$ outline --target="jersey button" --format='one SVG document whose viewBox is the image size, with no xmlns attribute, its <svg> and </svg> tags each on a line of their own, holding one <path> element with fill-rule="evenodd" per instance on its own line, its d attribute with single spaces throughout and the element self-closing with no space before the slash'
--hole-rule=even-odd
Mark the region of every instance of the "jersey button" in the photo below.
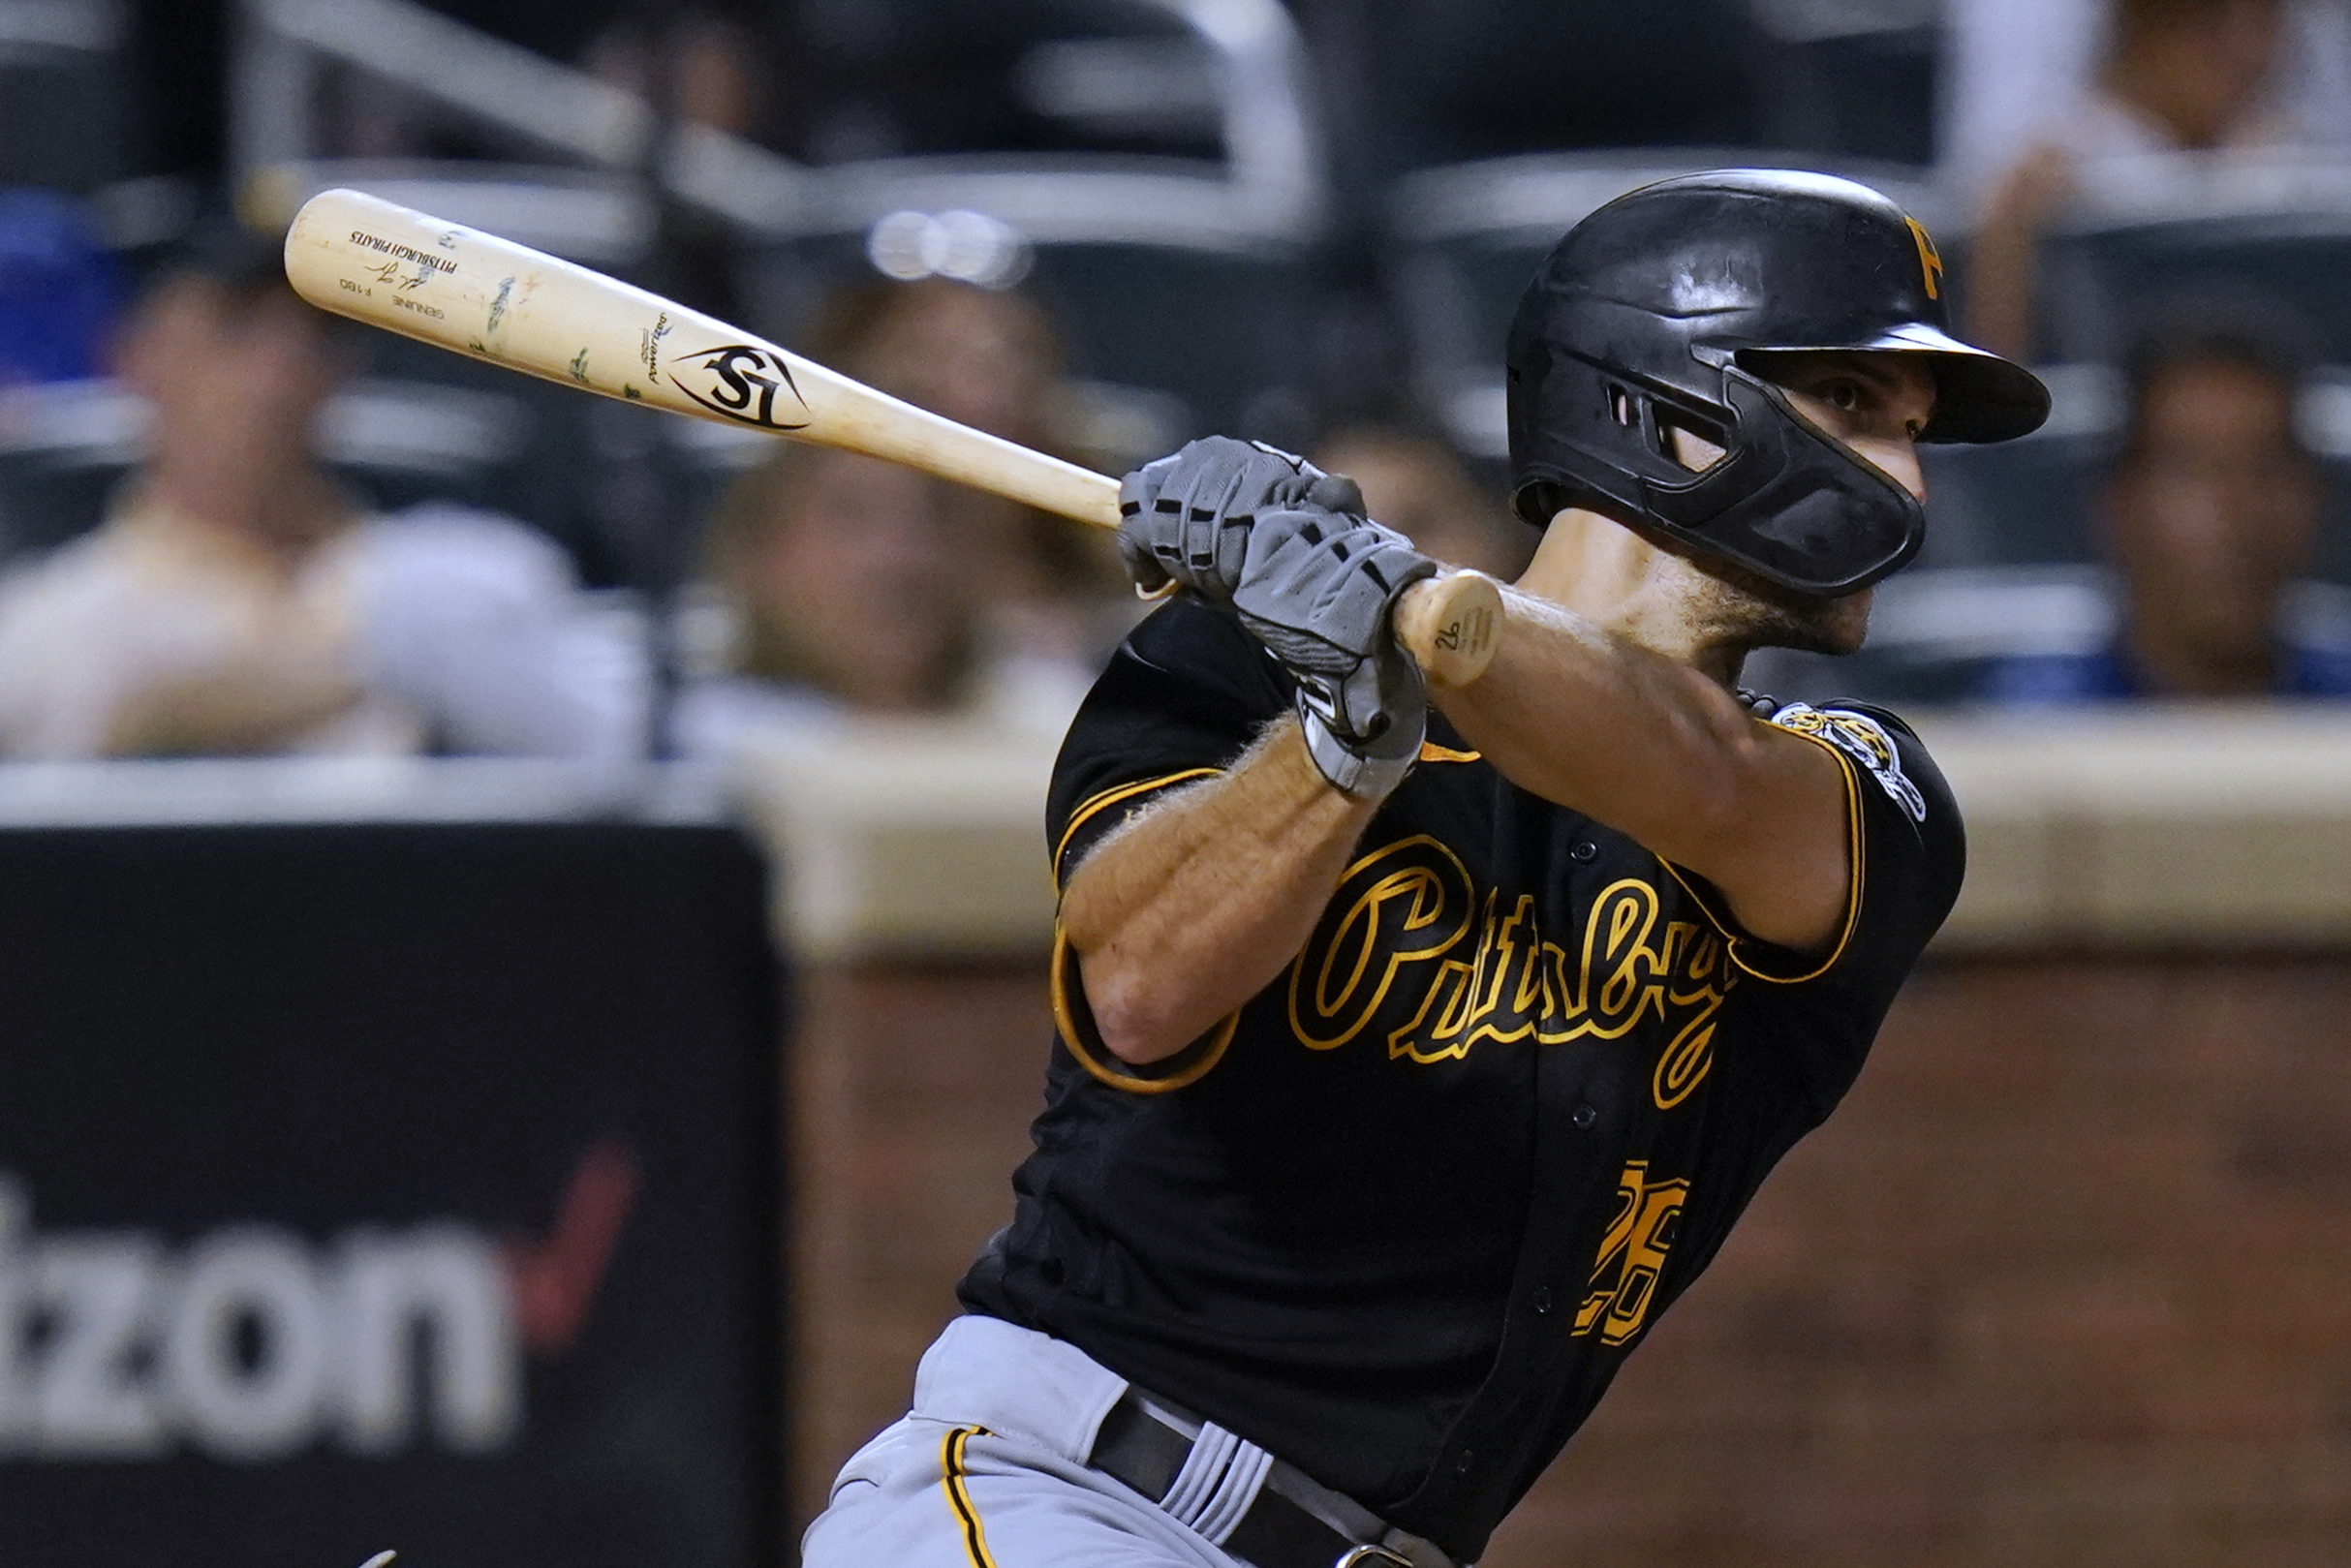
<svg viewBox="0 0 2351 1568">
<path fill-rule="evenodd" d="M 1464 1476 L 1468 1475 L 1473 1466 L 1474 1457 L 1472 1451 L 1465 1450 L 1458 1457 L 1455 1466 L 1456 1473 Z"/>
<path fill-rule="evenodd" d="M 1594 1107 L 1587 1103 L 1578 1105 L 1572 1113 L 1571 1120 L 1574 1126 L 1579 1129 L 1589 1129 L 1597 1122 L 1597 1113 Z"/>
<path fill-rule="evenodd" d="M 1580 841 L 1570 846 L 1567 857 L 1579 864 L 1589 864 L 1596 859 L 1599 852 L 1597 845 L 1591 841 Z"/>
<path fill-rule="evenodd" d="M 1539 1287 L 1532 1293 L 1531 1304 L 1534 1311 L 1538 1314 L 1548 1314 L 1554 1306 L 1552 1292 L 1546 1287 Z"/>
</svg>

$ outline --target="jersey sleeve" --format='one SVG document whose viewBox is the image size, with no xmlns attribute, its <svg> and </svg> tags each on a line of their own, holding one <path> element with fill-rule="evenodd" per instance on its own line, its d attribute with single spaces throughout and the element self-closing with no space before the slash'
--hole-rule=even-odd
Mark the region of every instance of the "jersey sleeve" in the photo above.
<svg viewBox="0 0 2351 1568">
<path fill-rule="evenodd" d="M 1233 620 L 1191 599 L 1177 599 L 1160 607 L 1130 634 L 1091 691 L 1067 732 L 1054 770 L 1047 805 L 1047 841 L 1059 887 L 1097 843 L 1166 790 L 1221 773 L 1247 749 L 1269 721 L 1289 710 L 1290 695 L 1278 667 Z"/>
<path fill-rule="evenodd" d="M 1838 758 L 1844 777 L 1852 880 L 1840 931 L 1826 948 L 1806 953 L 1779 947 L 1740 933 L 1716 890 L 1696 882 L 1691 889 L 1729 938 L 1732 960 L 1748 980 L 1788 990 L 1776 1013 L 1790 1023 L 1779 1035 L 1779 1048 L 1794 1057 L 1822 1116 L 1849 1087 L 1885 1014 L 1915 963 L 1955 904 L 1964 872 L 1964 830 L 1957 805 L 1942 775 L 1914 733 L 1900 719 L 1880 709 L 1848 702 L 1813 707 L 1799 703 L 1780 708 L 1769 722 L 1820 744 Z"/>
</svg>

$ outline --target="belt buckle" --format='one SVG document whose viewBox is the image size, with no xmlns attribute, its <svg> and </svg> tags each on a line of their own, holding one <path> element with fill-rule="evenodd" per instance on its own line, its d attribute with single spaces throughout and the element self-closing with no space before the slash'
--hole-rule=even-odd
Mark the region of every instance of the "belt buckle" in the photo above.
<svg viewBox="0 0 2351 1568">
<path fill-rule="evenodd" d="M 1353 1547 L 1338 1559 L 1333 1568 L 1369 1568 L 1373 1565 L 1382 1565 L 1386 1568 L 1414 1568 L 1409 1559 L 1391 1548 L 1377 1544 L 1367 1544 Z"/>
</svg>

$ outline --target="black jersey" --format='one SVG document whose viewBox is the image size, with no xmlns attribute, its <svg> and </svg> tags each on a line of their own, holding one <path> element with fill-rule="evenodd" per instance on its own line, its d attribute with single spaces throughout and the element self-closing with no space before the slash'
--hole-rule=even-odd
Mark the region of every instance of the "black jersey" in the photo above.
<svg viewBox="0 0 2351 1568">
<path fill-rule="evenodd" d="M 1099 1047 L 1067 948 L 1054 957 L 1057 1034 L 1032 1156 L 1016 1173 L 1016 1215 L 961 1284 L 965 1306 L 1071 1341 L 1122 1375 L 1196 1410 L 1468 1561 L 1585 1418 L 1643 1332 L 1707 1264 L 1767 1172 L 1846 1092 L 1902 979 L 1956 898 L 1964 855 L 1961 822 L 1942 781 L 1908 729 L 1874 710 L 1790 706 L 1772 721 L 1820 741 L 1845 764 L 1856 894 L 1832 952 L 1804 956 L 1740 937 L 1709 886 L 1602 825 L 1511 784 L 1435 717 L 1420 764 L 1375 816 L 1315 935 L 1293 963 L 1235 1017 L 1167 1061 L 1130 1069 Z M 1137 807 L 1228 765 L 1292 699 L 1286 674 L 1227 618 L 1182 600 L 1160 610 L 1122 648 L 1072 725 L 1054 774 L 1047 825 L 1059 876 Z"/>
</svg>

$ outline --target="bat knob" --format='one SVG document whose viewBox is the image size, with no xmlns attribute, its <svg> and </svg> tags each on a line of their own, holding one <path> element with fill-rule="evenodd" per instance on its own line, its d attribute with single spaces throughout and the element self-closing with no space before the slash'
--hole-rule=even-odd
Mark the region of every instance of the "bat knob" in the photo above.
<svg viewBox="0 0 2351 1568">
<path fill-rule="evenodd" d="M 1411 584 L 1399 599 L 1392 613 L 1392 626 L 1399 643 L 1413 656 L 1424 676 L 1436 686 L 1459 688 L 1481 676 L 1495 650 L 1505 611 L 1500 587 L 1492 578 L 1472 570 L 1459 570 Z"/>
</svg>

